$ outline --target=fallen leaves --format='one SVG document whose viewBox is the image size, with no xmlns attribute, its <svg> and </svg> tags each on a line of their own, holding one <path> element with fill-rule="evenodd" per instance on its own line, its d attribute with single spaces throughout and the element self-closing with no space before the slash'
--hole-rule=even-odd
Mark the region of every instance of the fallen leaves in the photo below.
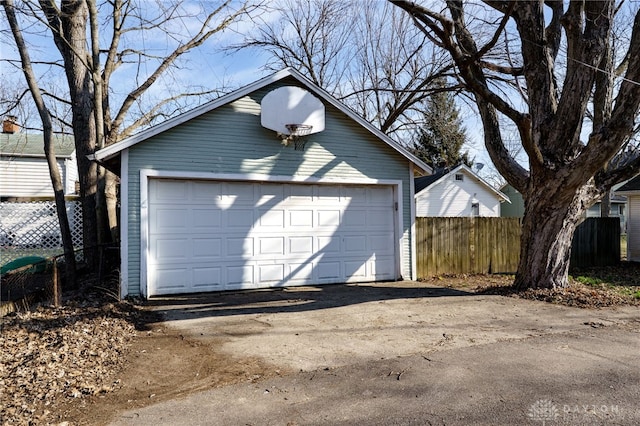
<svg viewBox="0 0 640 426">
<path fill-rule="evenodd" d="M 579 279 L 570 279 L 570 285 L 564 288 L 548 289 L 530 289 L 523 291 L 517 291 L 512 286 L 514 276 L 502 275 L 453 275 L 439 277 L 423 281 L 428 282 L 432 281 L 441 286 L 481 294 L 487 294 L 507 296 L 541 301 L 575 307 L 586 308 L 596 308 L 618 306 L 640 306 L 640 264 L 629 262 L 621 262 L 618 266 L 591 268 L 573 272 L 580 275 Z"/>
<path fill-rule="evenodd" d="M 626 305 L 640 305 L 640 300 L 632 297 L 621 294 L 615 290 L 604 287 L 595 288 L 575 282 L 564 288 L 548 289 L 531 289 L 519 294 L 519 297 L 576 307 L 585 308 L 595 308 Z"/>
<path fill-rule="evenodd" d="M 72 303 L 62 308 L 40 307 L 35 310 L 2 318 L 2 332 L 0 340 L 0 416 L 3 425 L 21 425 L 49 423 L 56 420 L 49 418 L 54 405 L 66 398 L 78 398 L 108 392 L 118 387 L 120 382 L 116 375 L 125 361 L 124 355 L 135 333 L 135 328 L 131 320 L 132 308 L 121 304 L 104 304 L 100 301 L 85 301 L 81 303 Z"/>
</svg>

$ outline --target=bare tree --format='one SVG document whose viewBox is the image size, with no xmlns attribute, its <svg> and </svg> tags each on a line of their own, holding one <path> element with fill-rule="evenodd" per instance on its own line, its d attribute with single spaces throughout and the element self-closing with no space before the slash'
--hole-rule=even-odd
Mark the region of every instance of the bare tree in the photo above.
<svg viewBox="0 0 640 426">
<path fill-rule="evenodd" d="M 407 144 L 413 131 L 420 127 L 423 116 L 420 106 L 433 91 L 442 89 L 434 82 L 452 75 L 451 60 L 433 50 L 425 35 L 416 29 L 407 15 L 385 3 L 346 2 L 339 0 L 312 0 L 308 1 L 282 0 L 274 4 L 274 10 L 282 19 L 261 23 L 256 34 L 246 36 L 246 40 L 235 48 L 255 47 L 268 51 L 271 57 L 265 68 L 273 70 L 289 67 L 297 68 L 313 82 L 329 92 L 386 133 Z"/>
<path fill-rule="evenodd" d="M 20 53 L 23 72 L 26 82 L 41 119 L 43 127 L 44 150 L 48 165 L 54 194 L 57 213 L 64 250 L 66 277 L 68 282 L 75 286 L 75 276 L 76 264 L 71 231 L 66 211 L 63 185 L 55 154 L 55 148 L 52 142 L 53 130 L 51 115 L 45 103 L 35 77 L 26 45 L 15 14 L 13 0 L 4 0 L 3 7 L 14 39 Z"/>
<path fill-rule="evenodd" d="M 444 10 L 435 10 L 405 0 L 389 0 L 412 16 L 416 25 L 435 43 L 445 49 L 454 61 L 461 80 L 473 95 L 482 120 L 486 148 L 499 171 L 523 196 L 525 203 L 520 262 L 515 281 L 516 288 L 561 287 L 568 285 L 568 273 L 572 236 L 586 209 L 614 185 L 640 172 L 640 155 L 629 159 L 623 166 L 607 165 L 633 135 L 640 105 L 640 11 L 635 4 L 633 25 L 626 48 L 624 73 L 613 85 L 614 90 L 607 95 L 609 80 L 598 76 L 615 76 L 616 63 L 608 59 L 614 22 L 614 1 L 486 1 L 480 4 L 491 8 L 497 19 L 483 22 L 493 28 L 493 37 L 482 39 L 476 35 L 470 25 L 473 20 L 466 12 L 480 9 L 460 0 L 448 0 Z M 517 127 L 520 141 L 528 157 L 528 171 L 511 157 L 502 138 L 499 115 L 508 118 Z M 523 94 L 522 102 L 509 102 L 509 97 L 499 92 L 496 81 L 508 82 L 511 89 L 506 94 Z M 589 104 L 601 113 L 589 130 L 586 120 Z M 510 42 L 498 47 L 497 42 L 506 35 Z M 520 42 L 517 50 L 505 52 L 514 42 Z M 581 137 L 582 132 L 588 133 L 585 141 Z"/>
<path fill-rule="evenodd" d="M 223 32 L 229 26 L 259 9 L 259 5 L 249 1 L 237 2 L 229 0 L 188 4 L 177 0 L 169 3 L 158 0 L 154 4 L 123 0 L 106 1 L 100 4 L 93 0 L 60 0 L 59 6 L 52 0 L 40 0 L 36 3 L 26 0 L 18 12 L 35 28 L 41 24 L 49 32 L 60 56 L 59 60 L 49 60 L 52 68 L 60 67 L 64 72 L 68 93 L 71 126 L 74 134 L 77 155 L 81 197 L 83 202 L 83 229 L 85 256 L 90 264 L 95 265 L 98 244 L 109 241 L 109 236 L 117 236 L 115 185 L 115 176 L 87 158 L 98 149 L 129 136 L 139 129 L 180 110 L 180 101 L 187 98 L 206 96 L 218 90 L 194 90 L 176 85 L 167 84 L 168 95 L 159 99 L 149 96 L 150 88 L 164 78 L 170 78 L 170 71 L 185 57 L 212 37 Z M 64 102 L 64 96 L 57 96 L 57 101 Z"/>
</svg>

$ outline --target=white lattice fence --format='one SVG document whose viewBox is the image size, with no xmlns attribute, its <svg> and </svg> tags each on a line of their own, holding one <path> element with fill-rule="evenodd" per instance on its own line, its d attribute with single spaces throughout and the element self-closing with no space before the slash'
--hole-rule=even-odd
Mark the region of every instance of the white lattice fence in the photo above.
<svg viewBox="0 0 640 426">
<path fill-rule="evenodd" d="M 63 253 L 60 228 L 56 212 L 55 201 L 35 201 L 33 202 L 0 202 L 0 231 L 1 263 L 4 264 L 20 257 L 31 255 L 47 257 Z M 66 201 L 66 210 L 71 230 L 74 248 L 80 248 L 82 244 L 82 214 L 80 201 Z"/>
</svg>

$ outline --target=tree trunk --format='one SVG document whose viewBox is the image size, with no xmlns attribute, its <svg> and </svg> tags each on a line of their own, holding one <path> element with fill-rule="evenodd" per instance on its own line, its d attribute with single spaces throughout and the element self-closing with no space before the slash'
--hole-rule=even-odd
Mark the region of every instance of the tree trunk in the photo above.
<svg viewBox="0 0 640 426">
<path fill-rule="evenodd" d="M 51 3 L 44 0 L 40 0 L 40 4 L 50 24 L 55 43 L 62 56 L 71 99 L 72 123 L 74 133 L 80 188 L 80 194 L 82 201 L 84 258 L 90 268 L 96 268 L 98 263 L 98 233 L 99 225 L 96 213 L 96 198 L 98 187 L 98 173 L 97 164 L 87 159 L 87 156 L 95 152 L 96 138 L 92 82 L 87 60 L 90 56 L 87 47 L 87 34 L 88 10 L 86 2 L 75 0 L 63 0 L 59 10 Z"/>
<path fill-rule="evenodd" d="M 112 241 L 119 241 L 119 225 L 117 207 L 117 185 L 118 179 L 116 175 L 110 171 L 106 171 L 105 182 L 105 195 L 107 211 L 108 221 Z"/>
<path fill-rule="evenodd" d="M 44 151 L 54 192 L 57 215 L 60 228 L 64 252 L 66 278 L 68 283 L 75 287 L 76 283 L 76 265 L 72 237 L 66 210 L 66 205 L 64 197 L 64 189 L 55 153 L 55 147 L 52 142 L 53 134 L 50 111 L 46 106 L 31 65 L 31 61 L 26 44 L 16 18 L 13 2 L 9 0 L 4 2 L 5 11 L 21 58 L 23 72 L 39 114 L 43 125 Z"/>
<path fill-rule="evenodd" d="M 575 229 L 586 211 L 587 197 L 580 191 L 575 195 L 564 199 L 552 197 L 528 197 L 532 202 L 527 203 L 523 220 L 521 242 L 520 259 L 514 285 L 517 289 L 522 290 L 529 288 L 556 288 L 568 286 L 568 274 L 573 236 Z"/>
</svg>

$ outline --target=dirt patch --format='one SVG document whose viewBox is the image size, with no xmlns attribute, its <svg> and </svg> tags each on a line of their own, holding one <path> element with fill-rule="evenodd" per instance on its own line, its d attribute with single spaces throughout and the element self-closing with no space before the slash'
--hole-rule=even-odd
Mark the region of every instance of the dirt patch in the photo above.
<svg viewBox="0 0 640 426">
<path fill-rule="evenodd" d="M 81 304 L 71 302 L 63 308 L 42 307 L 30 312 L 16 314 L 3 319 L 1 343 L 2 368 L 0 373 L 2 425 L 10 425 L 64 423 L 71 425 L 108 424 L 114 415 L 124 409 L 138 408 L 161 401 L 179 398 L 194 392 L 245 381 L 250 382 L 280 374 L 280 370 L 274 368 L 255 358 L 235 358 L 217 351 L 223 340 L 203 343 L 186 338 L 175 331 L 156 324 L 157 318 L 154 314 L 129 304 L 105 303 L 94 298 Z"/>
<path fill-rule="evenodd" d="M 127 365 L 119 373 L 121 386 L 114 392 L 108 394 L 92 396 L 78 401 L 67 401 L 57 409 L 52 420 L 59 422 L 67 421 L 72 424 L 85 425 L 107 424 L 115 414 L 122 411 L 142 407 L 162 401 L 177 399 L 195 392 L 241 382 L 251 382 L 281 374 L 280 371 L 254 358 L 237 359 L 216 351 L 216 346 L 191 340 L 170 329 L 156 326 L 150 330 L 139 334 L 132 346 L 127 357 Z"/>
</svg>

